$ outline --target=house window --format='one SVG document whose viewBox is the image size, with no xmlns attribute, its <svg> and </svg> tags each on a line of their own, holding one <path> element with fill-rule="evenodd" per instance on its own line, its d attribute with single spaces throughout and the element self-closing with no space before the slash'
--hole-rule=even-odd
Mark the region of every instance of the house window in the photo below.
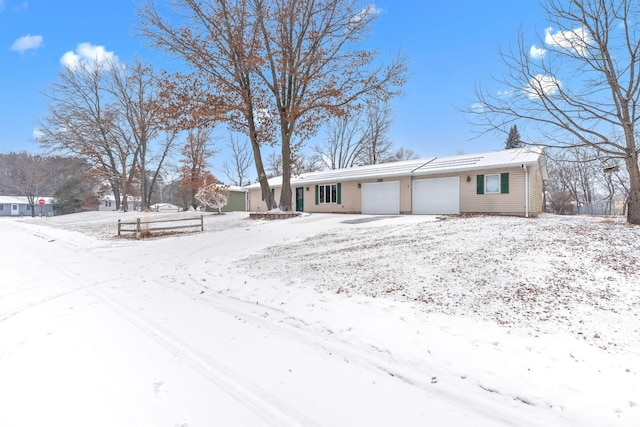
<svg viewBox="0 0 640 427">
<path fill-rule="evenodd" d="M 509 173 L 502 173 L 500 174 L 477 175 L 477 195 L 488 194 L 509 194 Z"/>
<path fill-rule="evenodd" d="M 4 204 L 0 204 L 0 211 L 4 211 Z"/>
<path fill-rule="evenodd" d="M 105 203 L 105 207 L 111 207 L 111 201 L 106 200 Z"/>
<path fill-rule="evenodd" d="M 334 183 L 330 185 L 323 185 L 319 186 L 319 203 L 321 204 L 336 203 L 337 197 L 337 187 Z"/>
<path fill-rule="evenodd" d="M 489 175 L 485 175 L 485 193 L 489 194 L 494 193 L 500 193 L 500 175 L 498 174 L 493 174 Z"/>
<path fill-rule="evenodd" d="M 27 211 L 31 211 L 31 205 L 27 204 L 26 207 Z"/>
<path fill-rule="evenodd" d="M 316 204 L 341 204 L 341 185 L 339 182 L 338 184 L 316 185 Z"/>
</svg>

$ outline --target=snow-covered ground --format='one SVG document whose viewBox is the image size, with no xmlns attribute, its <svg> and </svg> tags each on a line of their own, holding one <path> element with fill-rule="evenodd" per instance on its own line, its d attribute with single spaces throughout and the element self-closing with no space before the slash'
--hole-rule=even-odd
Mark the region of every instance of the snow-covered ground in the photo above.
<svg viewBox="0 0 640 427">
<path fill-rule="evenodd" d="M 250 221 L 243 213 L 205 215 L 205 232 L 140 240 L 115 238 L 117 219 L 173 217 L 185 214 L 95 212 L 50 218 L 0 218 L 0 426 L 331 426 L 640 426 L 640 227 L 627 226 L 622 219 L 543 216 L 537 219 L 489 217 L 438 218 L 431 216 L 385 217 L 311 214 L 283 221 Z"/>
</svg>

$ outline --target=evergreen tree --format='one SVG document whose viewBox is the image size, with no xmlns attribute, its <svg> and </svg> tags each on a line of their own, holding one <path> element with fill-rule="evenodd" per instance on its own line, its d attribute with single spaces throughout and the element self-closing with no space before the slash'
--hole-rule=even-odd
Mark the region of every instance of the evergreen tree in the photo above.
<svg viewBox="0 0 640 427">
<path fill-rule="evenodd" d="M 518 133 L 517 126 L 513 125 L 510 130 L 507 139 L 505 143 L 505 149 L 519 148 L 523 147 L 524 144 L 522 140 L 521 142 L 519 131 Z"/>
</svg>

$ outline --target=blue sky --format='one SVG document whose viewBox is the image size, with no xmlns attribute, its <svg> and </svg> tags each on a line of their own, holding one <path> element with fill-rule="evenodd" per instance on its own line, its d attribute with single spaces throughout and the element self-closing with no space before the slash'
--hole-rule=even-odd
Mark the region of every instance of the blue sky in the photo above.
<svg viewBox="0 0 640 427">
<path fill-rule="evenodd" d="M 474 87 L 479 83 L 495 92 L 502 88 L 493 86 L 490 76 L 502 74 L 504 66 L 498 52 L 500 48 L 506 49 L 515 42 L 521 27 L 532 44 L 547 26 L 541 9 L 536 0 L 458 0 L 454 1 L 416 0 L 378 0 L 374 3 L 380 14 L 366 43 L 380 51 L 382 55 L 393 55 L 400 49 L 410 57 L 410 79 L 404 90 L 406 95 L 394 101 L 394 123 L 391 134 L 396 146 L 413 149 L 422 157 L 489 151 L 502 148 L 506 136 L 480 137 L 457 108 L 468 108 L 474 100 Z M 37 120 L 46 114 L 47 101 L 40 92 L 47 89 L 56 79 L 56 72 L 61 69 L 61 58 L 69 52 L 80 54 L 82 46 L 110 53 L 128 63 L 136 56 L 161 68 L 166 60 L 163 55 L 148 48 L 143 40 L 135 37 L 136 13 L 139 0 L 0 0 L 0 152 L 21 151 L 38 152 L 38 145 L 31 139 Z"/>
</svg>

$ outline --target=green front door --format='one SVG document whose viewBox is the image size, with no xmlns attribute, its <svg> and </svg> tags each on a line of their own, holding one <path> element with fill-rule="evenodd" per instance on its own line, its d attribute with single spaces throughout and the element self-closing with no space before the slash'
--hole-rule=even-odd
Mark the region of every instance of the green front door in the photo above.
<svg viewBox="0 0 640 427">
<path fill-rule="evenodd" d="M 296 187 L 296 211 L 300 212 L 304 211 L 304 187 Z"/>
</svg>

